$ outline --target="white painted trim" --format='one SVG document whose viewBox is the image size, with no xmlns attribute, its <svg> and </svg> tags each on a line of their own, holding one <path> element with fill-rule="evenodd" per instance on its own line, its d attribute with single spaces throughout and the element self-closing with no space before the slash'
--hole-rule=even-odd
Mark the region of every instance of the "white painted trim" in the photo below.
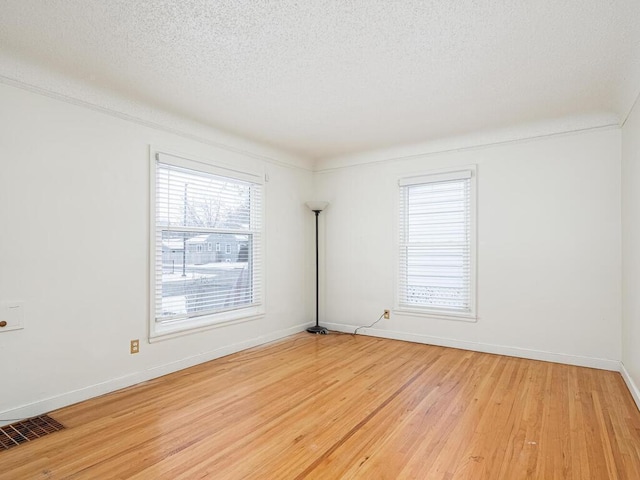
<svg viewBox="0 0 640 480">
<path fill-rule="evenodd" d="M 367 335 L 383 338 L 393 339 L 460 349 L 529 359 L 587 367 L 605 370 L 620 371 L 620 362 L 616 360 L 605 359 L 544 351 L 476 342 L 464 341 L 448 338 L 424 335 L 406 332 L 385 330 L 370 328 L 361 328 L 358 333 L 366 332 Z M 329 330 L 351 333 L 357 328 L 351 325 L 331 323 L 324 323 Z"/>
<path fill-rule="evenodd" d="M 0 412 L 0 427 L 18 420 L 35 416 L 124 388 L 250 348 L 268 343 L 306 330 L 313 322 L 306 323 L 226 346 L 173 362 L 61 394 L 18 407 Z M 366 331 L 372 336 L 488 353 L 595 368 L 620 372 L 636 404 L 640 410 L 640 391 L 621 362 L 612 360 L 563 354 L 472 342 L 468 342 L 445 338 L 367 328 L 363 328 L 359 331 Z M 344 324 L 323 323 L 329 330 L 352 333 L 356 327 Z"/>
<path fill-rule="evenodd" d="M 622 362 L 620 362 L 620 372 L 624 381 L 630 392 L 633 398 L 638 409 L 640 410 L 640 390 L 633 380 L 629 373 Z"/>
<path fill-rule="evenodd" d="M 266 280 L 265 211 L 264 169 L 235 167 L 229 164 L 173 151 L 149 145 L 149 248 L 148 255 L 149 277 L 149 298 L 148 339 L 150 343 L 171 339 L 184 335 L 219 327 L 253 320 L 264 317 L 266 310 L 264 302 Z M 254 276 L 253 281 L 259 276 L 259 283 L 262 287 L 261 297 L 263 301 L 248 307 L 190 318 L 186 316 L 165 322 L 156 320 L 156 263 L 156 214 L 157 200 L 156 195 L 158 163 L 183 167 L 199 172 L 209 173 L 259 185 L 261 189 L 260 229 L 255 231 L 259 236 L 259 255 L 264 266 Z M 216 229 L 199 229 L 211 233 Z"/>
<path fill-rule="evenodd" d="M 218 159 L 208 158 L 193 154 L 176 151 L 172 149 L 150 145 L 150 149 L 152 160 L 164 164 L 186 168 L 192 170 L 201 171 L 223 177 L 228 177 L 241 180 L 246 182 L 264 185 L 264 166 L 259 166 L 245 167 Z"/>
<path fill-rule="evenodd" d="M 575 121 L 575 125 L 557 126 L 551 122 L 539 128 L 526 126 L 516 127 L 512 130 L 504 129 L 480 131 L 468 135 L 438 138 L 424 143 L 409 144 L 377 150 L 367 151 L 316 160 L 313 172 L 319 174 L 330 173 L 341 170 L 362 167 L 367 167 L 405 161 L 413 159 L 427 159 L 432 156 L 448 153 L 471 151 L 478 151 L 498 146 L 525 143 L 549 138 L 579 135 L 596 131 L 604 131 L 621 128 L 619 121 L 610 116 L 604 116 L 595 118 Z M 567 122 L 574 123 L 570 117 Z"/>
<path fill-rule="evenodd" d="M 149 327 L 150 331 L 148 341 L 151 344 L 199 333 L 213 329 L 226 327 L 242 323 L 256 321 L 265 318 L 265 310 L 264 305 L 256 305 L 256 306 L 248 308 L 207 315 L 205 316 L 180 319 L 176 322 L 157 322 L 150 318 Z M 152 308 L 155 316 L 155 304 Z"/>
<path fill-rule="evenodd" d="M 444 320 L 461 321 L 461 322 L 476 323 L 479 317 L 475 314 L 456 314 L 452 312 L 439 312 L 435 310 L 422 310 L 399 307 L 396 305 L 393 310 L 394 314 L 398 315 L 416 317 L 432 318 Z"/>
<path fill-rule="evenodd" d="M 14 421 L 35 416 L 102 395 L 109 393 L 209 361 L 247 349 L 268 343 L 306 330 L 312 323 L 311 322 L 272 332 L 268 334 L 225 346 L 176 361 L 112 379 L 82 388 L 39 400 L 35 402 L 0 412 L 0 426 L 8 424 Z"/>
<path fill-rule="evenodd" d="M 224 142 L 209 138 L 207 134 L 198 134 L 188 131 L 193 129 L 186 124 L 195 122 L 189 122 L 162 110 L 158 110 L 161 114 L 159 120 L 154 120 L 144 117 L 151 117 L 148 112 L 155 110 L 151 107 L 132 107 L 130 103 L 123 101 L 116 93 L 110 93 L 108 100 L 107 94 L 95 93 L 99 100 L 87 100 L 63 93 L 55 89 L 49 89 L 42 87 L 35 83 L 31 83 L 4 75 L 0 73 L 0 83 L 9 86 L 47 97 L 72 105 L 85 108 L 146 127 L 165 132 L 231 152 L 240 154 L 278 166 L 298 170 L 313 172 L 311 161 L 303 157 L 299 157 L 301 161 L 310 164 L 306 165 L 295 164 L 293 159 L 289 159 L 293 154 L 283 151 L 282 157 L 287 159 L 279 159 L 272 156 L 251 151 L 246 147 L 231 145 L 232 141 Z M 221 135 L 229 138 L 236 137 L 242 142 L 256 144 L 257 148 L 275 149 L 272 147 L 260 144 L 256 141 L 215 129 L 207 125 L 197 123 L 196 127 L 200 130 L 215 131 Z M 105 105 L 110 103 L 119 105 L 116 107 Z"/>
<path fill-rule="evenodd" d="M 477 231 L 478 193 L 478 164 L 470 164 L 454 167 L 449 167 L 427 170 L 422 170 L 411 175 L 402 175 L 397 178 L 398 184 L 394 198 L 394 287 L 394 312 L 401 315 L 422 316 L 456 321 L 477 322 L 477 281 L 478 275 L 477 270 L 477 242 L 478 236 Z M 470 182 L 470 255 L 470 312 L 458 312 L 417 307 L 413 308 L 400 305 L 400 232 L 407 220 L 402 218 L 402 227 L 400 220 L 400 207 L 403 182 L 408 181 L 407 185 L 413 184 L 412 179 L 421 178 L 420 183 L 437 182 L 443 177 L 447 177 L 453 173 L 453 178 L 468 178 Z M 459 176 L 463 171 L 470 175 Z"/>
</svg>

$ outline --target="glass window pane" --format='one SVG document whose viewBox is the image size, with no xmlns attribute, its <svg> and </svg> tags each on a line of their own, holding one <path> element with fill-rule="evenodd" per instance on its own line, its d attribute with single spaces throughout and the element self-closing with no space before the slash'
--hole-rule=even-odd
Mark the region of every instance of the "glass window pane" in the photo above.
<svg viewBox="0 0 640 480">
<path fill-rule="evenodd" d="M 252 235 L 218 234 L 168 231 L 162 231 L 162 262 L 161 299 L 162 311 L 159 317 L 190 315 L 199 312 L 213 312 L 226 310 L 252 304 L 252 261 Z M 241 245 L 230 252 L 211 251 L 202 247 L 207 243 L 220 241 L 232 245 Z"/>
</svg>

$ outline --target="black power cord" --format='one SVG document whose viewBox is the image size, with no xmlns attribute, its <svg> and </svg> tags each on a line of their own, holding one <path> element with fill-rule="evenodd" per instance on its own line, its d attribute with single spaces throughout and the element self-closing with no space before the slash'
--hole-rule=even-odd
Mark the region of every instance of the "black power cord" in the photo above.
<svg viewBox="0 0 640 480">
<path fill-rule="evenodd" d="M 359 330 L 363 328 L 370 328 L 377 324 L 384 316 L 385 314 L 384 312 L 375 322 L 370 325 L 357 327 L 353 333 L 353 335 L 356 335 L 358 331 Z"/>
</svg>

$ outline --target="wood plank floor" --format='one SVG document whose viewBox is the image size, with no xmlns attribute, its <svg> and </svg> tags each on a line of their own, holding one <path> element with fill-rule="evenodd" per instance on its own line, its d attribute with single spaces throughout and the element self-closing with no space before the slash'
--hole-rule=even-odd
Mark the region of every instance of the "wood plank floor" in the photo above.
<svg viewBox="0 0 640 480">
<path fill-rule="evenodd" d="M 640 479 L 640 414 L 618 373 L 361 336 L 335 334 L 316 336 L 304 333 L 268 345 L 232 355 L 51 413 L 68 429 L 0 453 L 0 479 L 245 479 L 634 479 Z"/>
</svg>

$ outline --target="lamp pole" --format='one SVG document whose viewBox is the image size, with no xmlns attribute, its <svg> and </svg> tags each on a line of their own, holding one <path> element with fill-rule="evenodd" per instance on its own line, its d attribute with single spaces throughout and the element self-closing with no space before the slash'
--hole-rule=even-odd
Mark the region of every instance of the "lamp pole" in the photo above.
<svg viewBox="0 0 640 480">
<path fill-rule="evenodd" d="M 320 327 L 319 326 L 319 247 L 318 228 L 318 224 L 320 211 L 314 209 L 315 217 L 315 256 L 316 292 L 316 328 Z"/>
<path fill-rule="evenodd" d="M 328 332 L 327 328 L 319 326 L 319 233 L 318 235 L 319 227 L 319 213 L 329 204 L 326 202 L 307 202 L 307 206 L 314 212 L 315 216 L 315 259 L 316 301 L 316 309 L 315 307 L 316 319 L 315 326 L 309 327 L 306 332 L 317 334 L 327 334 Z"/>
</svg>

